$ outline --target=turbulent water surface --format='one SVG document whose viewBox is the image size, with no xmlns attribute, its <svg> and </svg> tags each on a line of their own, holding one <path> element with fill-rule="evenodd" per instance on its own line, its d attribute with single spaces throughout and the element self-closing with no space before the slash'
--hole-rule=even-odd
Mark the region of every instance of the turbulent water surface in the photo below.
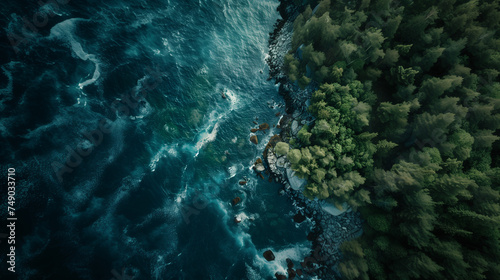
<svg viewBox="0 0 500 280">
<path fill-rule="evenodd" d="M 17 222 L 16 273 L 19 279 L 128 279 L 183 279 L 270 279 L 276 271 L 285 271 L 285 257 L 299 262 L 309 251 L 305 226 L 296 227 L 291 221 L 292 206 L 284 198 L 277 195 L 279 185 L 258 178 L 251 167 L 276 129 L 276 113 L 285 111 L 275 85 L 266 79 L 269 73 L 265 61 L 268 37 L 278 16 L 276 0 L 232 1 L 186 1 L 176 0 L 138 1 L 59 1 L 58 7 L 46 5 L 41 7 L 34 1 L 9 1 L 1 3 L 2 29 L 2 49 L 0 78 L 1 142 L 0 163 L 3 176 L 9 166 L 16 168 L 17 185 L 16 198 Z M 248 140 L 255 121 L 271 124 L 271 130 L 259 135 L 259 145 L 254 145 Z M 276 260 L 268 263 L 261 255 L 268 248 L 275 252 Z M 6 274 L 6 242 L 2 242 L 2 275 Z M 2 219 L 7 216 L 6 197 L 2 190 Z M 233 207 L 230 202 L 237 195 L 243 202 Z M 38 11 L 38 28 L 31 22 Z M 233 221 L 236 215 L 243 219 L 238 225 Z M 249 182 L 241 187 L 239 181 L 245 178 Z M 20 36 L 26 39 L 20 43 L 16 41 Z"/>
</svg>

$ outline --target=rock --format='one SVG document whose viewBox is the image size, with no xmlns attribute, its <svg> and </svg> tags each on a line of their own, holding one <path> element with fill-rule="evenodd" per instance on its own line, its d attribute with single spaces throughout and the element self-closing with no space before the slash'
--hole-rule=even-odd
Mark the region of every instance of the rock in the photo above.
<svg viewBox="0 0 500 280">
<path fill-rule="evenodd" d="M 257 159 L 254 164 L 255 165 L 263 163 L 262 159 L 258 158 Z"/>
<path fill-rule="evenodd" d="M 255 169 L 257 172 L 261 172 L 265 171 L 265 168 L 263 164 L 261 163 L 255 165 Z"/>
<path fill-rule="evenodd" d="M 300 278 L 303 274 L 301 269 L 297 269 L 296 272 L 298 276 L 299 274 Z"/>
<path fill-rule="evenodd" d="M 276 279 L 279 280 L 285 280 L 288 278 L 284 275 L 280 274 L 277 272 L 275 274 Z"/>
<path fill-rule="evenodd" d="M 254 135 L 250 137 L 250 141 L 255 144 L 258 144 L 258 137 L 255 135 Z"/>
<path fill-rule="evenodd" d="M 291 128 L 292 132 L 293 135 L 297 135 L 298 131 L 298 123 L 295 119 L 292 123 L 292 124 Z"/>
<path fill-rule="evenodd" d="M 241 218 L 242 217 L 236 216 L 235 215 L 234 222 L 236 223 L 240 223 L 242 221 Z"/>
<path fill-rule="evenodd" d="M 288 258 L 286 259 L 287 265 L 287 267 L 290 269 L 294 267 L 294 264 L 290 258 Z"/>
<path fill-rule="evenodd" d="M 270 250 L 268 250 L 263 253 L 264 258 L 268 261 L 272 261 L 275 260 L 275 257 L 272 251 Z"/>
<path fill-rule="evenodd" d="M 259 125 L 259 129 L 261 130 L 265 130 L 270 128 L 269 124 L 267 123 L 263 123 Z"/>
<path fill-rule="evenodd" d="M 297 223 L 302 223 L 306 218 L 305 216 L 299 213 L 297 214 L 293 217 L 293 220 Z"/>
<path fill-rule="evenodd" d="M 281 115 L 281 112 L 278 112 L 274 115 L 277 117 Z"/>
<path fill-rule="evenodd" d="M 264 175 L 263 177 L 262 173 L 258 173 L 258 175 L 256 176 L 258 176 L 262 179 L 264 179 Z"/>
<path fill-rule="evenodd" d="M 252 131 L 250 132 L 254 133 L 260 130 L 255 128 L 250 130 Z"/>
<path fill-rule="evenodd" d="M 252 122 L 256 125 L 257 125 L 259 124 L 255 121 Z"/>
<path fill-rule="evenodd" d="M 305 179 L 301 179 L 296 176 L 295 175 L 295 170 L 294 172 L 291 168 L 287 168 L 286 170 L 287 174 L 287 177 L 290 184 L 291 188 L 295 190 L 299 190 L 305 186 L 307 182 Z"/>
<path fill-rule="evenodd" d="M 232 200 L 232 205 L 234 206 L 240 202 L 241 200 L 241 198 L 239 197 L 237 197 Z"/>
<path fill-rule="evenodd" d="M 287 158 L 283 156 L 283 157 L 278 158 L 277 163 L 276 161 L 276 166 L 282 168 L 284 168 L 286 163 L 286 162 L 285 158 Z"/>
<path fill-rule="evenodd" d="M 243 185 L 247 184 L 247 181 L 239 181 L 239 185 Z"/>
<path fill-rule="evenodd" d="M 316 239 L 316 235 L 315 233 L 311 231 L 307 236 L 307 240 L 310 241 L 314 241 Z"/>
<path fill-rule="evenodd" d="M 287 273 L 288 271 L 288 279 L 294 279 L 296 275 L 296 273 L 293 269 L 289 268 L 288 267 Z"/>
</svg>

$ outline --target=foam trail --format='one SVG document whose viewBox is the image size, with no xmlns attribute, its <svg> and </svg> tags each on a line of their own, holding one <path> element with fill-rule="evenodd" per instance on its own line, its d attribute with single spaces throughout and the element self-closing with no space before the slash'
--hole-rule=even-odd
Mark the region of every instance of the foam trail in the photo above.
<svg viewBox="0 0 500 280">
<path fill-rule="evenodd" d="M 99 61 L 94 54 L 89 54 L 84 51 L 82 45 L 74 38 L 73 33 L 75 26 L 75 22 L 80 21 L 84 21 L 84 19 L 78 18 L 72 18 L 74 19 L 69 19 L 57 24 L 51 29 L 50 33 L 49 38 L 58 38 L 67 41 L 70 45 L 73 52 L 77 57 L 84 61 L 89 60 L 94 63 L 95 69 L 92 78 L 78 84 L 80 89 L 83 89 L 84 87 L 94 83 L 99 79 L 100 75 L 100 68 Z"/>
</svg>

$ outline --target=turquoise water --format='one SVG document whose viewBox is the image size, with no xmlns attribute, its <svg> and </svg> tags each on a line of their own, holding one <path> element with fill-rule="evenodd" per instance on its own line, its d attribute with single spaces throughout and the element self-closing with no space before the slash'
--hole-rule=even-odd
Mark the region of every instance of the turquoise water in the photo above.
<svg viewBox="0 0 500 280">
<path fill-rule="evenodd" d="M 276 112 L 284 113 L 283 101 L 272 81 L 266 81 L 268 70 L 265 60 L 268 50 L 267 40 L 279 15 L 276 10 L 279 1 L 108 1 L 104 4 L 90 1 L 62 5 L 50 22 L 8 59 L 2 64 L 2 141 L 8 148 L 1 152 L 2 167 L 15 166 L 23 188 L 18 192 L 19 206 L 18 214 L 25 222 L 19 227 L 18 263 L 21 279 L 107 279 L 133 275 L 135 279 L 271 279 L 276 271 L 285 272 L 286 257 L 299 262 L 309 252 L 310 244 L 306 240 L 306 225 L 296 226 L 291 220 L 293 208 L 285 198 L 278 195 L 279 185 L 259 178 L 251 168 L 272 134 L 278 134 Z M 11 17 L 6 30 L 16 31 L 21 16 L 35 12 L 35 7 L 12 3 L 3 8 L 2 14 Z M 89 152 L 68 172 L 57 174 L 69 155 L 80 147 Z M 259 145 L 249 142 L 254 122 L 271 124 L 270 132 L 259 132 Z M 96 133 L 90 134 L 104 118 L 111 126 L 109 133 L 104 132 L 100 142 Z M 136 105 L 127 105 L 126 98 L 139 92 L 145 97 Z M 267 263 L 261 254 L 268 249 L 275 251 L 276 261 Z M 232 207 L 231 200 L 237 196 L 243 198 L 240 204 Z M 234 221 L 236 215 L 244 220 L 237 225 Z M 244 179 L 249 182 L 242 186 L 237 182 Z M 85 133 L 96 142 L 86 140 Z"/>
</svg>

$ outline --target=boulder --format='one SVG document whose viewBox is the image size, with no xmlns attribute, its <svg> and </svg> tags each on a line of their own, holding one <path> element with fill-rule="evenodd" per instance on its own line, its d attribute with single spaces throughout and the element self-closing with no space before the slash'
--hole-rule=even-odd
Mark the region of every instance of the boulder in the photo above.
<svg viewBox="0 0 500 280">
<path fill-rule="evenodd" d="M 292 123 L 292 124 L 291 128 L 292 132 L 293 135 L 297 135 L 298 133 L 298 123 L 295 119 Z"/>
<path fill-rule="evenodd" d="M 250 132 L 254 133 L 260 130 L 255 128 L 254 128 L 250 130 L 252 131 Z"/>
<path fill-rule="evenodd" d="M 349 209 L 349 205 L 346 203 L 341 204 L 343 205 L 339 205 L 340 209 L 334 205 L 327 202 L 322 202 L 321 205 L 323 211 L 329 214 L 334 216 L 338 216 L 342 214 L 348 210 Z"/>
<path fill-rule="evenodd" d="M 279 158 L 278 157 L 276 164 L 277 167 L 284 168 L 286 163 L 286 156 L 284 156 Z"/>
<path fill-rule="evenodd" d="M 268 261 L 272 261 L 275 260 L 275 257 L 272 251 L 270 250 L 268 250 L 263 253 L 264 258 Z"/>
<path fill-rule="evenodd" d="M 317 235 L 315 232 L 311 231 L 307 236 L 307 240 L 310 241 L 314 241 L 316 239 Z"/>
<path fill-rule="evenodd" d="M 261 172 L 265 171 L 265 168 L 263 164 L 261 163 L 255 165 L 255 170 L 259 172 Z"/>
<path fill-rule="evenodd" d="M 302 223 L 306 218 L 305 216 L 300 213 L 296 214 L 293 218 L 293 220 L 297 223 Z"/>
<path fill-rule="evenodd" d="M 293 268 L 294 266 L 294 264 L 290 258 L 287 258 L 286 260 L 287 266 L 289 269 Z"/>
<path fill-rule="evenodd" d="M 250 141 L 255 144 L 258 144 L 258 137 L 255 135 L 254 135 L 250 137 Z"/>
<path fill-rule="evenodd" d="M 258 158 L 257 159 L 254 164 L 255 165 L 263 163 L 262 159 Z"/>
<path fill-rule="evenodd" d="M 235 216 L 234 221 L 236 223 L 241 223 L 242 220 L 241 217 L 237 216 Z"/>
<path fill-rule="evenodd" d="M 290 187 L 295 190 L 299 190 L 305 186 L 307 182 L 305 179 L 301 179 L 296 176 L 295 175 L 295 170 L 294 172 L 291 168 L 287 168 L 286 170 L 287 174 L 287 177 L 290 184 Z"/>
<path fill-rule="evenodd" d="M 277 272 L 275 274 L 276 279 L 279 280 L 286 280 L 287 278 L 286 276 L 281 274 Z"/>
<path fill-rule="evenodd" d="M 240 181 L 239 180 L 239 185 L 246 185 L 247 183 L 247 181 L 242 181 L 244 180 Z"/>
<path fill-rule="evenodd" d="M 259 129 L 261 130 L 265 130 L 270 128 L 269 124 L 267 123 L 263 123 L 259 125 Z"/>
<path fill-rule="evenodd" d="M 295 270 L 294 270 L 290 268 L 289 267 L 287 271 L 288 273 L 288 279 L 294 279 L 296 275 L 296 274 Z"/>
<path fill-rule="evenodd" d="M 234 206 L 240 202 L 241 200 L 241 198 L 239 197 L 237 197 L 232 200 L 232 205 Z"/>
</svg>

